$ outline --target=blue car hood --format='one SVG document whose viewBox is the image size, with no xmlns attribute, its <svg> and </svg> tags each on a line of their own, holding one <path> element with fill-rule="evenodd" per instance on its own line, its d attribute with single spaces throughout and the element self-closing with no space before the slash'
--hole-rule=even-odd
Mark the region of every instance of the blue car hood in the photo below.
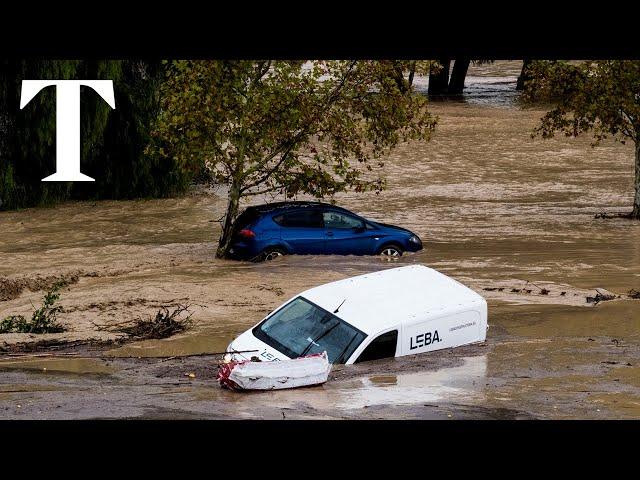
<svg viewBox="0 0 640 480">
<path fill-rule="evenodd" d="M 375 225 L 388 229 L 404 232 L 411 235 L 414 235 L 414 233 L 407 229 L 393 225 L 383 223 L 379 222 L 370 221 L 370 223 L 372 223 Z"/>
</svg>

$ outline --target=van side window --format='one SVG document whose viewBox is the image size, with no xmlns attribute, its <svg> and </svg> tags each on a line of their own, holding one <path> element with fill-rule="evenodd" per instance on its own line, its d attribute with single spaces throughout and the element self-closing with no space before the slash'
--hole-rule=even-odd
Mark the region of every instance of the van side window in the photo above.
<svg viewBox="0 0 640 480">
<path fill-rule="evenodd" d="M 364 361 L 368 361 L 386 358 L 394 357 L 396 352 L 398 333 L 397 329 L 385 333 L 373 340 L 365 349 L 354 363 L 358 363 Z"/>
</svg>

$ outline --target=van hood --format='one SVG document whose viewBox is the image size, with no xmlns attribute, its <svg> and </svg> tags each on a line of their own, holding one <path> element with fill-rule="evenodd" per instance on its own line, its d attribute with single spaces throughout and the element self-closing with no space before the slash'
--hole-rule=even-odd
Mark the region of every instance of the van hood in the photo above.
<svg viewBox="0 0 640 480">
<path fill-rule="evenodd" d="M 290 359 L 287 356 L 270 346 L 255 337 L 250 329 L 231 342 L 227 348 L 227 352 L 246 352 L 244 353 L 231 353 L 231 361 L 242 361 L 249 360 L 254 356 L 263 361 L 276 361 Z"/>
</svg>

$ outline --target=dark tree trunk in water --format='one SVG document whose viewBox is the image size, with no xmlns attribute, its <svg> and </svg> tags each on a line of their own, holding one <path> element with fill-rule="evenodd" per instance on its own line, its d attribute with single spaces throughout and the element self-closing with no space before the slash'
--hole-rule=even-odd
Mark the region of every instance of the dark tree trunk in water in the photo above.
<svg viewBox="0 0 640 480">
<path fill-rule="evenodd" d="M 429 77 L 428 95 L 433 95 L 446 94 L 448 86 L 450 65 L 450 59 L 439 59 L 438 62 L 440 63 L 441 67 L 438 72 L 431 71 Z"/>
<path fill-rule="evenodd" d="M 525 81 L 529 79 L 528 78 L 526 70 L 531 62 L 531 60 L 529 59 L 524 59 L 523 64 L 523 66 L 520 74 L 517 80 L 516 89 L 517 90 L 523 90 Z"/>
<path fill-rule="evenodd" d="M 637 139 L 635 145 L 635 170 L 634 187 L 635 191 L 634 198 L 634 202 L 632 214 L 632 218 L 640 219 L 640 139 Z"/>
<path fill-rule="evenodd" d="M 456 59 L 453 68 L 450 81 L 448 87 L 448 94 L 462 94 L 463 92 L 465 79 L 470 63 L 470 59 Z"/>
<path fill-rule="evenodd" d="M 240 195 L 240 189 L 238 186 L 232 185 L 229 192 L 227 210 L 222 229 L 216 254 L 216 258 L 223 258 L 227 257 L 232 237 L 233 229 L 235 221 L 238 215 Z"/>
<path fill-rule="evenodd" d="M 415 72 L 416 66 L 416 62 L 413 62 L 410 68 L 408 80 L 409 86 L 411 88 L 413 83 Z"/>
</svg>

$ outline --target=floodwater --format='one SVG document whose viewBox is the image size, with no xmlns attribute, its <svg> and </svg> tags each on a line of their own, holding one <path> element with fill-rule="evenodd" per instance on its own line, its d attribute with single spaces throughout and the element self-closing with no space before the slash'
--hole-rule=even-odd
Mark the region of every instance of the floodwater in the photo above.
<svg viewBox="0 0 640 480">
<path fill-rule="evenodd" d="M 640 418 L 640 301 L 617 300 L 594 305 L 585 301 L 599 287 L 622 295 L 632 288 L 640 289 L 640 224 L 622 219 L 594 219 L 595 213 L 627 211 L 632 203 L 633 152 L 631 146 L 610 142 L 593 149 L 588 138 L 532 139 L 529 135 L 544 111 L 540 108 L 520 109 L 514 88 L 521 62 L 499 62 L 470 67 L 467 94 L 458 100 L 432 101 L 430 108 L 440 121 L 431 142 L 402 145 L 385 160 L 388 189 L 380 194 L 340 194 L 336 202 L 372 219 L 405 226 L 421 236 L 426 249 L 392 262 L 373 257 L 288 257 L 260 264 L 216 260 L 213 254 L 225 204 L 223 190 L 201 191 L 179 199 L 69 203 L 52 208 L 0 213 L 0 276 L 12 287 L 0 295 L 0 319 L 10 314 L 29 314 L 44 292 L 32 286 L 53 276 L 75 279 L 62 292 L 60 320 L 70 326 L 67 333 L 36 336 L 25 334 L 0 335 L 0 345 L 46 339 L 113 339 L 119 336 L 106 330 L 110 325 L 154 314 L 161 305 L 191 303 L 196 323 L 191 331 L 165 340 L 128 343 L 105 352 L 113 361 L 58 359 L 0 359 L 0 407 L 6 402 L 5 416 L 57 418 L 61 416 L 150 416 L 145 408 L 114 410 L 127 384 L 143 387 L 149 378 L 128 363 L 132 357 L 161 364 L 149 357 L 224 351 L 229 341 L 300 290 L 344 277 L 405 264 L 423 263 L 454 277 L 484 295 L 489 301 L 488 341 L 450 362 L 447 353 L 424 355 L 407 363 L 397 360 L 376 363 L 375 368 L 336 367 L 336 377 L 324 387 L 246 396 L 220 391 L 209 371 L 190 383 L 175 366 L 180 385 L 163 383 L 168 395 L 155 395 L 143 389 L 137 398 L 141 405 L 156 405 L 153 415 L 180 416 L 280 417 L 280 411 L 304 417 L 445 418 L 518 416 L 542 418 Z M 69 399 L 68 409 L 46 410 L 38 402 L 61 386 L 85 392 L 94 385 L 113 385 L 111 403 L 101 402 L 80 412 Z M 31 414 L 13 404 L 25 394 L 38 406 Z M 8 387 L 33 383 L 42 387 L 37 395 L 29 389 Z M 426 89 L 425 79 L 416 79 L 417 89 Z M 89 401 L 83 393 L 75 402 Z M 162 397 L 162 404 L 149 400 Z"/>
</svg>

